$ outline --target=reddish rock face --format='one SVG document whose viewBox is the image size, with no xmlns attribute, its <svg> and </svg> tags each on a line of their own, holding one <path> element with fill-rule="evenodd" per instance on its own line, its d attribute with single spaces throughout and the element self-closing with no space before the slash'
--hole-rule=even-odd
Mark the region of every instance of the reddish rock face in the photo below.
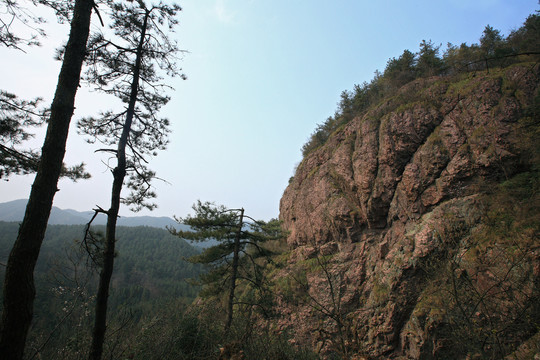
<svg viewBox="0 0 540 360">
<path fill-rule="evenodd" d="M 339 313 L 345 316 L 348 329 L 355 328 L 356 335 L 350 337 L 362 343 L 362 352 L 375 357 L 429 358 L 445 345 L 429 333 L 428 321 L 412 316 L 428 283 L 421 268 L 452 246 L 438 235 L 450 222 L 470 230 L 477 225 L 481 216 L 481 207 L 476 196 L 491 186 L 521 171 L 523 158 L 518 121 L 538 91 L 539 66 L 526 65 L 513 67 L 488 74 L 471 74 L 455 82 L 440 77 L 415 81 L 403 88 L 395 97 L 360 115 L 330 137 L 326 144 L 305 157 L 281 199 L 280 218 L 289 232 L 288 243 L 292 250 L 288 268 L 282 276 L 299 264 L 317 256 L 332 257 L 321 271 L 312 273 L 306 280 L 311 300 L 318 299 L 336 311 L 335 296 L 329 293 L 330 277 L 334 277 L 340 296 Z M 281 303 L 283 314 L 304 314 L 293 323 L 284 318 L 281 322 L 282 328 L 293 328 L 301 341 L 309 341 L 323 351 L 339 344 L 329 345 L 332 340 L 324 340 L 315 312 L 309 299 L 292 309 L 290 304 Z M 327 332 L 337 334 L 340 330 L 335 319 L 327 321 Z"/>
</svg>

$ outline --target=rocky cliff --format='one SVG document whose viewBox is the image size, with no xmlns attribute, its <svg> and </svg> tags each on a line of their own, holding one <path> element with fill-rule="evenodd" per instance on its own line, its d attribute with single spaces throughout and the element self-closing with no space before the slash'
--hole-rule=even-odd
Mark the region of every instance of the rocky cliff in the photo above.
<svg viewBox="0 0 540 360">
<path fill-rule="evenodd" d="M 389 98 L 363 112 L 333 133 L 324 145 L 304 157 L 281 200 L 279 216 L 289 233 L 287 241 L 291 250 L 275 273 L 279 331 L 292 333 L 295 342 L 315 347 L 324 357 L 428 359 L 490 358 L 494 354 L 537 354 L 538 347 L 540 264 L 538 172 L 539 133 L 539 64 L 525 63 L 502 69 L 463 74 L 456 77 L 435 77 L 413 81 Z"/>
</svg>

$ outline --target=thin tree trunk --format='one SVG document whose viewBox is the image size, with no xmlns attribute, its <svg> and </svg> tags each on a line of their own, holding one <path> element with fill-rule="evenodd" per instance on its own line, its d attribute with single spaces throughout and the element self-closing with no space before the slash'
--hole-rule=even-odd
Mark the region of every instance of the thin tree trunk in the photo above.
<svg viewBox="0 0 540 360">
<path fill-rule="evenodd" d="M 116 225 L 120 204 L 120 196 L 125 174 L 125 154 L 122 156 L 118 156 L 118 165 L 113 171 L 113 183 L 111 199 L 111 206 L 107 213 L 106 236 L 102 268 L 100 274 L 100 279 L 96 298 L 95 317 L 95 321 L 92 336 L 92 342 L 89 357 L 89 359 L 101 359 L 106 329 L 107 307 L 108 302 L 110 279 L 111 279 L 114 266 Z"/>
<path fill-rule="evenodd" d="M 240 247 L 240 240 L 243 222 L 244 211 L 243 207 L 240 211 L 240 216 L 239 225 L 236 236 L 234 246 L 233 258 L 232 267 L 231 282 L 229 294 L 228 304 L 227 321 L 225 327 L 225 331 L 229 330 L 232 324 L 233 316 L 234 294 L 235 294 L 236 282 L 238 272 L 238 268 Z"/>
<path fill-rule="evenodd" d="M 96 300 L 95 320 L 89 357 L 90 360 L 99 360 L 102 358 L 103 348 L 106 330 L 107 308 L 110 282 L 114 268 L 115 246 L 116 241 L 115 236 L 117 219 L 120 207 L 121 193 L 126 172 L 126 147 L 135 111 L 135 106 L 137 99 L 141 65 L 142 64 L 143 50 L 147 27 L 147 23 L 150 13 L 147 9 L 145 16 L 140 39 L 138 46 L 131 87 L 130 99 L 122 132 L 118 145 L 117 152 L 117 165 L 113 172 L 113 182 L 111 198 L 111 206 L 107 213 L 107 218 L 105 246 L 103 257 L 103 267 L 101 271 Z"/>
<path fill-rule="evenodd" d="M 35 296 L 34 271 L 47 225 L 63 161 L 70 122 L 73 114 L 75 97 L 79 83 L 81 70 L 86 51 L 93 1 L 89 0 L 76 0 L 69 36 L 53 102 L 39 166 L 31 191 L 24 218 L 19 230 L 18 236 L 10 254 L 7 265 L 4 284 L 3 312 L 0 327 L 0 359 L 7 360 L 22 359 L 28 331 L 33 315 L 33 304 Z"/>
</svg>

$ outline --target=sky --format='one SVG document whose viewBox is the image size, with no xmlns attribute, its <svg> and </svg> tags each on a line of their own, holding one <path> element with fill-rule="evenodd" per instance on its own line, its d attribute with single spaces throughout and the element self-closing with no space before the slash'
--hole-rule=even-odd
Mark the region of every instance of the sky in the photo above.
<svg viewBox="0 0 540 360">
<path fill-rule="evenodd" d="M 171 100 L 160 113 L 171 120 L 171 131 L 169 147 L 150 160 L 149 166 L 165 181 L 155 181 L 157 210 L 132 213 L 124 206 L 119 213 L 124 216 L 146 215 L 183 217 L 193 213 L 191 207 L 197 200 L 214 202 L 232 208 L 243 207 L 251 217 L 264 220 L 278 217 L 280 198 L 301 159 L 301 148 L 318 124 L 334 114 L 342 91 L 372 79 L 376 70 L 383 71 L 388 59 L 399 56 L 406 48 L 416 53 L 422 40 L 429 40 L 445 49 L 447 44 L 477 43 L 485 26 L 489 24 L 506 36 L 511 30 L 519 28 L 526 18 L 540 8 L 538 0 L 378 0 L 339 0 L 331 1 L 309 0 L 185 0 L 178 2 L 182 9 L 174 37 L 184 51 L 178 64 L 188 78 L 184 81 L 178 78 L 166 80 L 175 90 L 170 92 Z M 93 178 L 76 182 L 60 180 L 54 206 L 82 211 L 109 207 L 112 176 L 106 166 L 107 158 L 77 134 L 75 123 L 81 117 L 95 114 L 114 105 L 114 101 L 83 86 L 78 93 L 65 158 L 67 165 L 84 161 Z M 51 103 L 54 92 L 60 64 L 53 60 L 54 52 L 67 38 L 68 26 L 56 24 L 54 20 L 45 25 L 48 35 L 41 47 L 26 48 L 24 52 L 1 48 L 0 88 L 15 93 L 24 98 L 43 97 L 45 103 Z M 8 181 L 0 181 L 0 203 L 28 197 L 34 176 L 11 176 Z M 40 150 L 45 129 L 39 131 L 27 147 Z M 98 27 L 98 21 L 93 19 L 93 29 Z"/>
</svg>

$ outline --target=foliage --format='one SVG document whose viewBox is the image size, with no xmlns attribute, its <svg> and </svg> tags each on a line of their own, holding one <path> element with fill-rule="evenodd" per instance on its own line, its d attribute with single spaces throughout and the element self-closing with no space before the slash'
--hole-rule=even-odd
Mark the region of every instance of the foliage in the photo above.
<svg viewBox="0 0 540 360">
<path fill-rule="evenodd" d="M 193 207 L 196 216 L 189 215 L 184 218 L 175 218 L 179 223 L 190 226 L 191 230 L 177 230 L 171 229 L 172 234 L 183 239 L 199 242 L 207 240 L 218 241 L 217 245 L 206 248 L 202 253 L 187 259 L 191 262 L 211 265 L 213 270 L 220 273 L 230 265 L 230 256 L 234 250 L 234 244 L 238 234 L 240 240 L 239 249 L 246 259 L 254 263 L 257 256 L 270 254 L 268 250 L 261 245 L 265 242 L 283 237 L 279 220 L 272 220 L 268 222 L 260 221 L 255 221 L 247 216 L 243 215 L 247 220 L 241 220 L 237 209 L 228 209 L 224 206 L 211 203 L 198 201 Z M 209 286 L 213 281 L 202 281 Z M 204 277 L 211 277 L 212 271 Z"/>
<path fill-rule="evenodd" d="M 416 55 L 406 49 L 399 58 L 393 58 L 388 61 L 383 75 L 386 87 L 391 88 L 386 91 L 394 91 L 416 78 Z"/>
<path fill-rule="evenodd" d="M 170 39 L 170 34 L 178 23 L 176 16 L 181 9 L 177 4 L 170 5 L 162 3 L 155 5 L 147 6 L 143 0 L 133 2 L 110 2 L 110 27 L 114 34 L 112 38 L 101 32 L 95 34 L 89 39 L 87 62 L 90 66 L 84 79 L 95 85 L 98 90 L 115 96 L 124 104 L 123 111 L 117 112 L 110 111 L 102 112 L 98 118 L 86 118 L 79 121 L 79 131 L 91 137 L 87 140 L 91 143 L 97 141 L 116 148 L 99 150 L 114 154 L 117 162 L 112 171 L 113 178 L 110 210 L 96 209 L 96 216 L 100 211 L 108 215 L 101 261 L 100 279 L 96 299 L 95 323 L 90 358 L 97 360 L 101 359 L 106 328 L 108 293 L 114 265 L 116 221 L 121 202 L 133 206 L 132 211 L 138 211 L 145 207 L 151 210 L 158 205 L 147 201 L 157 196 L 150 185 L 156 173 L 147 168 L 148 157 L 157 155 L 156 151 L 165 149 L 168 142 L 169 120 L 158 116 L 159 111 L 170 99 L 164 92 L 170 88 L 161 83 L 163 73 L 172 76 L 180 75 L 175 62 L 178 49 L 176 42 Z M 128 176 L 127 186 L 132 192 L 126 197 L 121 196 L 126 176 Z"/>
<path fill-rule="evenodd" d="M 32 150 L 18 148 L 26 141 L 34 136 L 28 130 L 45 123 L 50 115 L 50 110 L 41 106 L 42 99 L 38 98 L 30 100 L 21 99 L 16 95 L 0 89 L 0 179 L 8 177 L 12 174 L 27 174 L 36 172 L 39 164 L 40 154 Z M 42 18 L 34 15 L 33 11 L 16 1 L 1 1 L 0 6 L 0 46 L 23 51 L 23 46 L 40 46 L 39 38 L 46 36 L 45 31 L 39 26 L 46 21 Z M 67 19 L 72 7 L 59 0 L 32 0 L 33 5 L 42 4 L 54 10 L 59 19 Z M 68 168 L 63 164 L 61 175 L 74 180 L 87 179 L 91 176 L 84 171 L 84 163 Z M 12 27 L 16 24 L 21 25 L 31 32 L 27 36 L 14 32 Z"/>
<path fill-rule="evenodd" d="M 465 72 L 487 70 L 491 67 L 506 66 L 522 61 L 537 61 L 539 55 L 540 41 L 540 15 L 536 13 L 529 16 L 521 28 L 512 32 L 504 39 L 500 32 L 487 24 L 480 39 L 480 44 L 468 45 L 464 43 L 458 46 L 449 43 L 442 56 L 439 55 L 440 47 L 435 45 L 430 41 L 422 41 L 418 52 L 414 53 L 406 49 L 400 57 L 389 59 L 383 73 L 376 71 L 373 79 L 360 85 L 355 85 L 353 91 L 343 91 L 335 114 L 322 123 L 318 125 L 302 148 L 302 153 L 304 157 L 326 143 L 331 134 L 349 122 L 355 117 L 364 114 L 370 106 L 376 105 L 382 98 L 388 98 L 394 96 L 401 87 L 415 79 L 431 76 L 451 76 Z"/>
<path fill-rule="evenodd" d="M 142 321 L 142 327 L 131 342 L 133 345 L 129 352 L 134 359 L 179 360 L 199 360 L 217 358 L 218 348 L 218 339 L 222 336 L 221 329 L 216 328 L 214 324 L 200 316 L 196 312 L 189 310 L 182 312 L 172 303 L 159 311 L 155 312 L 153 316 Z"/>
<path fill-rule="evenodd" d="M 517 175 L 496 187 L 490 194 L 483 195 L 482 200 L 484 211 L 481 224 L 469 231 L 461 231 L 455 220 L 449 217 L 443 229 L 439 233 L 443 241 L 452 243 L 451 249 L 435 267 L 428 271 L 434 278 L 422 296 L 415 315 L 433 329 L 432 334 L 440 340 L 445 360 L 472 355 L 484 359 L 500 359 L 512 352 L 522 343 L 537 332 L 540 326 L 540 308 L 537 300 L 540 295 L 538 285 L 538 271 L 534 269 L 538 254 L 538 235 L 540 231 L 539 185 L 537 172 L 526 172 Z"/>
<path fill-rule="evenodd" d="M 42 99 L 38 98 L 31 100 L 24 100 L 19 98 L 14 94 L 1 90 L 0 92 L 0 179 L 5 179 L 13 174 L 27 174 L 37 172 L 40 159 L 40 154 L 32 150 L 22 149 L 18 148 L 26 141 L 34 136 L 28 130 L 44 124 L 50 114 L 49 110 L 40 106 Z M 62 165 L 61 176 L 70 178 L 75 181 L 79 179 L 86 179 L 90 178 L 90 174 L 84 171 L 84 163 L 67 168 L 64 164 Z"/>
<path fill-rule="evenodd" d="M 33 127 L 40 125 L 45 122 L 48 113 L 43 109 L 37 108 L 42 100 L 38 98 L 30 101 L 19 99 L 16 95 L 0 90 L 0 178 L 4 178 L 12 174 L 25 174 L 36 171 L 39 160 L 39 154 L 31 150 L 23 150 L 16 147 L 33 136 L 27 129 Z"/>
<path fill-rule="evenodd" d="M 440 46 L 435 46 L 431 41 L 427 42 L 424 40 L 421 41 L 419 51 L 417 55 L 416 70 L 419 77 L 426 77 L 433 76 L 441 74 L 444 68 L 444 64 L 443 60 L 439 56 L 439 52 Z"/>
<path fill-rule="evenodd" d="M 276 279 L 276 296 L 293 307 L 299 306 L 310 308 L 311 323 L 318 324 L 314 330 L 317 334 L 318 343 L 317 348 L 317 353 L 324 353 L 325 358 L 349 358 L 355 354 L 361 354 L 363 350 L 360 340 L 361 327 L 352 314 L 350 304 L 348 305 L 346 299 L 351 297 L 353 290 L 346 288 L 349 266 L 341 264 L 331 255 L 322 255 L 320 248 L 313 244 L 315 251 L 314 256 L 309 259 L 297 262 L 294 267 L 288 271 L 286 275 Z"/>
<path fill-rule="evenodd" d="M 36 16 L 33 10 L 26 6 L 31 4 L 34 7 L 41 5 L 53 10 L 59 22 L 63 23 L 69 21 L 74 7 L 73 3 L 60 0 L 6 0 L 0 2 L 0 46 L 4 46 L 15 50 L 24 51 L 22 47 L 31 46 L 41 46 L 40 39 L 47 36 L 42 26 L 46 21 L 43 17 Z M 96 1 L 96 9 L 101 1 Z M 15 33 L 14 29 L 18 30 Z"/>
<path fill-rule="evenodd" d="M 43 144 L 41 156 L 34 182 L 33 182 L 25 215 L 9 257 L 6 269 L 3 294 L 4 296 L 2 318 L 0 326 L 0 357 L 7 359 L 22 359 L 29 329 L 32 321 L 35 295 L 33 272 L 41 247 L 59 178 L 62 173 L 63 161 L 70 122 L 73 114 L 75 97 L 79 84 L 82 64 L 86 53 L 86 44 L 89 34 L 91 17 L 95 2 L 87 0 L 75 0 L 73 8 L 69 38 L 65 50 L 65 55 L 61 68 L 48 122 L 46 135 Z"/>
<path fill-rule="evenodd" d="M 14 94 L 0 90 L 0 179 L 5 179 L 13 174 L 26 174 L 33 173 L 37 171 L 40 159 L 40 154 L 32 150 L 18 148 L 26 141 L 34 136 L 28 130 L 43 125 L 47 120 L 50 115 L 49 109 L 41 107 L 42 98 L 38 98 L 31 100 L 25 100 L 21 99 Z M 84 163 L 67 168 L 64 164 L 62 165 L 61 176 L 67 177 L 75 181 L 79 179 L 88 179 L 91 175 L 84 171 Z"/>
<path fill-rule="evenodd" d="M 41 100 L 39 98 L 29 101 L 20 99 L 14 94 L 0 90 L 0 179 L 13 174 L 25 174 L 36 171 L 39 158 L 38 154 L 30 150 L 20 150 L 15 147 L 33 136 L 25 129 L 42 124 L 45 120 L 47 115 L 45 111 L 37 108 Z M 21 50 L 20 44 L 30 45 L 39 45 L 38 37 L 46 35 L 43 30 L 34 26 L 41 23 L 43 19 L 32 15 L 30 11 L 14 1 L 1 1 L 0 7 L 0 45 Z M 35 29 L 35 32 L 26 39 L 12 31 L 12 26 L 15 22 L 24 24 L 30 29 Z"/>
<path fill-rule="evenodd" d="M 280 221 L 272 220 L 268 222 L 257 221 L 244 214 L 244 209 L 228 209 L 222 205 L 218 206 L 212 203 L 199 201 L 193 207 L 196 216 L 189 215 L 183 219 L 176 219 L 180 223 L 190 226 L 190 231 L 171 231 L 178 237 L 194 241 L 213 240 L 219 243 L 206 249 L 201 254 L 190 258 L 191 262 L 209 265 L 211 269 L 199 279 L 203 285 L 202 296 L 219 296 L 228 289 L 226 330 L 232 325 L 234 305 L 246 305 L 250 308 L 255 306 L 264 310 L 263 301 L 267 294 L 267 290 L 262 273 L 264 261 L 260 259 L 270 254 L 263 244 L 269 241 L 283 238 Z M 240 297 L 236 288 L 239 279 L 249 283 Z"/>
<path fill-rule="evenodd" d="M 21 46 L 28 46 L 39 45 L 39 38 L 45 36 L 44 30 L 36 26 L 44 22 L 43 18 L 35 16 L 32 11 L 21 5 L 16 1 L 2 1 L 0 4 L 0 27 L 0 45 L 16 49 L 21 50 Z M 25 26 L 27 30 L 31 30 L 28 36 L 13 32 L 13 24 L 21 24 Z"/>
<path fill-rule="evenodd" d="M 499 31 L 488 25 L 484 29 L 481 39 L 480 37 L 480 48 L 482 51 L 485 58 L 492 57 L 496 56 L 498 51 L 504 43 L 503 39 L 504 40 Z"/>
<path fill-rule="evenodd" d="M 142 2 L 120 2 L 112 3 L 109 15 L 112 21 L 110 27 L 114 33 L 114 40 L 102 32 L 94 33 L 89 40 L 87 62 L 89 66 L 83 79 L 104 93 L 113 95 L 126 105 L 121 112 L 110 111 L 102 111 L 99 117 L 89 117 L 78 120 L 78 132 L 87 136 L 88 143 L 99 142 L 107 146 L 116 145 L 123 147 L 127 150 L 125 167 L 129 177 L 127 185 L 133 192 L 122 200 L 136 211 L 144 207 L 153 209 L 156 205 L 145 201 L 156 196 L 149 183 L 155 178 L 155 173 L 147 168 L 148 157 L 157 155 L 156 151 L 165 149 L 168 143 L 169 119 L 158 117 L 158 112 L 171 98 L 165 93 L 172 88 L 162 83 L 163 75 L 176 76 L 181 75 L 176 65 L 178 49 L 177 43 L 169 38 L 178 22 L 175 17 L 180 8 L 177 4 L 167 5 L 162 3 L 149 7 Z M 118 159 L 121 150 L 102 149 L 102 151 L 114 154 Z"/>
<path fill-rule="evenodd" d="M 200 252 L 187 243 L 173 236 L 163 229 L 147 227 L 119 227 L 116 268 L 109 304 L 112 315 L 110 321 L 111 328 L 120 327 L 127 316 L 131 331 L 138 331 L 152 314 L 158 314 L 159 310 L 174 303 L 178 308 L 193 301 L 199 289 L 187 280 L 198 276 L 203 271 L 200 266 L 182 260 L 182 256 L 191 256 Z M 72 346 L 71 350 L 64 349 L 63 359 L 76 359 L 75 351 L 81 352 L 81 357 L 86 358 L 85 351 L 88 341 L 91 316 L 91 304 L 94 297 L 96 282 L 95 272 L 87 267 L 87 256 L 81 251 L 80 240 L 85 232 L 82 225 L 49 225 L 47 231 L 39 260 L 36 267 L 36 277 L 37 299 L 35 312 L 36 316 L 28 344 L 29 354 L 42 346 L 45 340 L 51 335 L 48 343 L 41 352 L 44 355 Z M 0 263 L 5 262 L 10 248 L 17 234 L 18 223 L 0 222 Z M 95 231 L 103 231 L 103 226 L 97 226 Z M 0 276 L 4 275 L 4 268 L 0 266 Z M 62 358 L 59 354 L 47 358 Z M 119 335 L 128 337 L 124 332 Z"/>
<path fill-rule="evenodd" d="M 130 358 L 144 360 L 178 360 L 239 359 L 283 360 L 307 360 L 320 358 L 308 350 L 293 346 L 288 341 L 286 334 L 279 334 L 269 329 L 260 327 L 248 321 L 243 313 L 239 314 L 233 326 L 229 332 L 224 332 L 223 327 L 215 321 L 215 309 L 212 303 L 198 303 L 183 312 L 176 311 L 175 305 L 165 307 L 151 318 L 146 319 L 142 328 L 133 336 L 125 340 L 131 345 L 125 355 Z M 251 327 L 250 331 L 246 332 L 245 325 Z"/>
<path fill-rule="evenodd" d="M 521 52 L 537 52 L 540 45 L 540 10 L 534 14 L 529 15 L 521 28 L 511 32 L 506 41 L 512 52 L 516 53 Z"/>
</svg>

